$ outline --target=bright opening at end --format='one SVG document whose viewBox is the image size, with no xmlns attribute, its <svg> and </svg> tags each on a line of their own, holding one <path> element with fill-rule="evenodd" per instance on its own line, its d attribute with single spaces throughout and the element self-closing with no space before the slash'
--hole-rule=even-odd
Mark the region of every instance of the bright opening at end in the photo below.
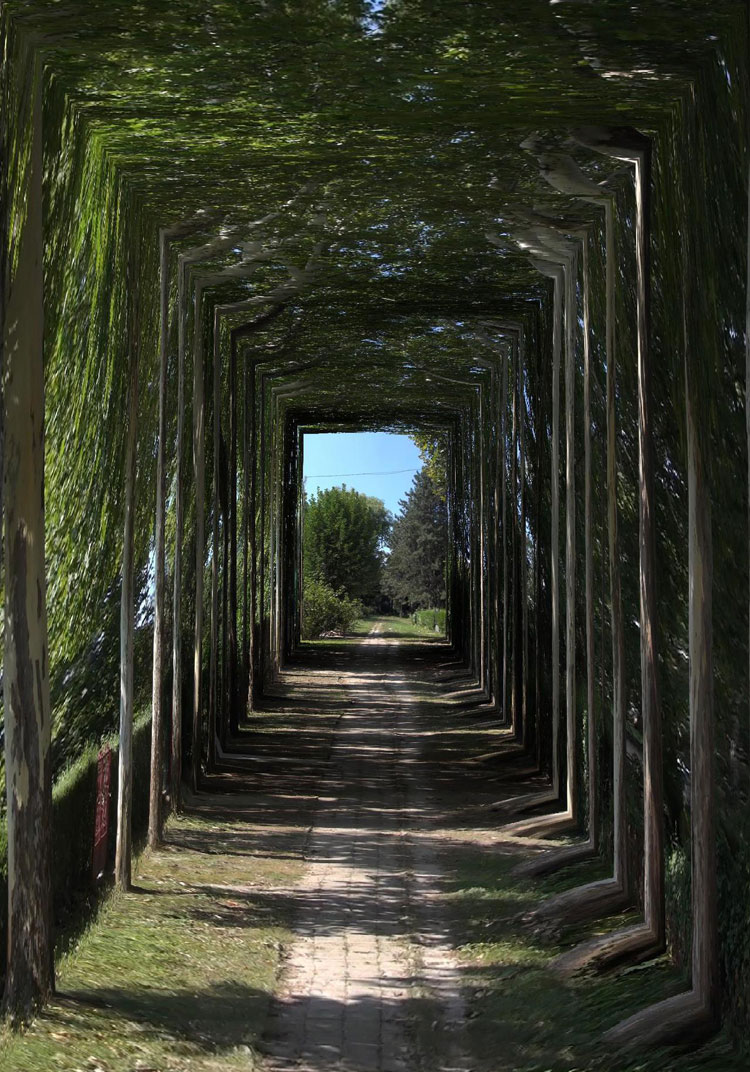
<svg viewBox="0 0 750 1072">
<path fill-rule="evenodd" d="M 386 630 L 402 635 L 439 635 L 445 633 L 447 516 L 443 457 L 434 447 L 421 451 L 409 434 L 382 432 L 307 432 L 303 436 L 302 637 L 306 640 L 366 634 Z"/>
</svg>

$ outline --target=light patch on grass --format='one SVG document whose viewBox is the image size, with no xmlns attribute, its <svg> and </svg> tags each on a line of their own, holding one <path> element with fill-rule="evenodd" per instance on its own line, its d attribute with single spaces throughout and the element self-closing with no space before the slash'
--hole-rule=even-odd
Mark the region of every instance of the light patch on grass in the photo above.
<svg viewBox="0 0 750 1072">
<path fill-rule="evenodd" d="M 276 981 L 282 944 L 291 938 L 288 899 L 269 895 L 278 884 L 293 885 L 302 870 L 298 859 L 248 854 L 247 839 L 253 836 L 248 824 L 193 816 L 170 821 L 166 848 L 135 861 L 135 891 L 112 894 L 74 950 L 62 957 L 58 967 L 58 997 L 21 1035 L 0 1035 L 0 1070 L 7 1072 L 132 1072 L 136 1068 L 171 1072 L 245 1072 L 258 1066 L 256 1048 Z"/>
</svg>

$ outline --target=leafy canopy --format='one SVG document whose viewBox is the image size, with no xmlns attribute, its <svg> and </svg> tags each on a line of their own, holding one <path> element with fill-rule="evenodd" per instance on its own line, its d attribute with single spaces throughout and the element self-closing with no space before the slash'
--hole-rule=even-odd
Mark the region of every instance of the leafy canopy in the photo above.
<svg viewBox="0 0 750 1072">
<path fill-rule="evenodd" d="M 306 502 L 304 514 L 303 557 L 305 579 L 323 582 L 337 592 L 343 592 L 350 598 L 372 604 L 380 592 L 385 542 L 389 533 L 392 519 L 383 502 L 343 486 L 321 491 Z"/>
</svg>

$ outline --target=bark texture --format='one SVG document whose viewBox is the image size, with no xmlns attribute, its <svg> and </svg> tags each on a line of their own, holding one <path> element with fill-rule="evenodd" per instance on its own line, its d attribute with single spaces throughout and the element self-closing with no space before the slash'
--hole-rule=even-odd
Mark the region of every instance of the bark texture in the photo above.
<svg viewBox="0 0 750 1072">
<path fill-rule="evenodd" d="M 219 540 L 221 435 L 221 360 L 220 337 L 220 314 L 217 306 L 214 311 L 213 340 L 213 482 L 211 581 L 210 662 L 208 729 L 208 747 L 209 765 L 213 766 L 215 762 L 215 746 L 219 716 L 218 711 L 220 702 L 219 677 Z"/>
<path fill-rule="evenodd" d="M 160 843 L 162 834 L 162 781 L 164 761 L 163 692 L 163 669 L 165 582 L 165 511 L 166 489 L 165 441 L 166 435 L 166 403 L 168 371 L 169 284 L 168 233 L 163 230 L 160 234 L 160 287 L 161 293 L 159 403 L 159 424 L 157 456 L 155 526 L 155 589 L 152 690 L 152 725 L 148 841 L 149 846 L 154 848 Z"/>
<path fill-rule="evenodd" d="M 625 647 L 619 552 L 617 480 L 618 472 L 616 396 L 617 362 L 615 336 L 615 263 L 614 205 L 610 199 L 605 204 L 606 283 L 607 425 L 607 485 L 608 539 L 612 650 L 613 708 L 613 835 L 614 879 L 624 892 L 629 892 L 629 879 L 627 855 L 627 818 L 625 796 Z"/>
<path fill-rule="evenodd" d="M 551 545 L 550 554 L 551 576 L 551 615 L 552 637 L 551 665 L 552 675 L 552 791 L 555 799 L 559 798 L 561 765 L 560 744 L 560 678 L 559 601 L 559 452 L 560 430 L 560 376 L 562 321 L 562 293 L 564 282 L 563 272 L 561 268 L 554 272 L 553 334 L 552 407 L 551 482 Z"/>
<path fill-rule="evenodd" d="M 24 1017 L 50 996 L 54 988 L 51 880 L 51 732 L 46 601 L 44 485 L 43 252 L 43 212 L 42 73 L 35 70 L 28 120 L 31 126 L 31 153 L 23 179 L 27 194 L 27 213 L 18 241 L 15 272 L 4 266 L 8 287 L 5 299 L 3 336 L 5 576 L 4 689 L 8 851 L 8 934 L 5 1008 L 12 1017 Z"/>
<path fill-rule="evenodd" d="M 138 401 L 138 361 L 137 276 L 131 261 L 129 293 L 131 305 L 129 341 L 130 351 L 130 370 L 128 424 L 124 480 L 125 488 L 120 635 L 120 708 L 117 834 L 115 876 L 117 885 L 124 890 L 131 887 L 132 820 L 132 788 L 133 784 L 132 753 L 134 672 L 134 545 Z"/>
<path fill-rule="evenodd" d="M 588 234 L 583 236 L 583 279 L 582 284 L 583 304 L 584 408 L 584 490 L 586 645 L 587 707 L 588 817 L 588 836 L 590 851 L 595 854 L 599 848 L 598 765 L 598 738 L 595 708 L 594 609 L 594 580 L 592 482 L 591 425 L 591 355 Z"/>
<path fill-rule="evenodd" d="M 181 256 L 178 263 L 178 351 L 175 501 L 175 518 L 173 610 L 172 659 L 173 678 L 172 687 L 170 789 L 171 805 L 175 811 L 181 811 L 182 753 L 182 561 L 184 522 L 184 476 L 183 451 L 185 412 L 185 360 L 187 309 L 185 302 L 185 261 Z"/>
<path fill-rule="evenodd" d="M 196 286 L 195 304 L 193 383 L 193 456 L 196 510 L 194 661 L 193 673 L 194 683 L 192 733 L 191 780 L 193 792 L 199 788 L 202 745 L 202 646 L 205 537 L 205 418 L 202 289 L 199 282 Z"/>
<path fill-rule="evenodd" d="M 565 371 L 566 445 L 566 760 L 567 812 L 575 821 L 578 810 L 577 761 L 576 753 L 577 739 L 575 636 L 576 537 L 575 452 L 575 328 L 577 320 L 576 286 L 577 282 L 577 257 L 572 255 L 565 267 L 566 296 L 565 321 L 566 326 Z"/>
</svg>

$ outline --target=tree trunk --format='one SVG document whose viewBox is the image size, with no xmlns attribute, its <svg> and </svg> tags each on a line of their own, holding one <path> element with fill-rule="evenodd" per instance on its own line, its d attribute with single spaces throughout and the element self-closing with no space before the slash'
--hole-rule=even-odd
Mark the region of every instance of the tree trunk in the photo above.
<svg viewBox="0 0 750 1072">
<path fill-rule="evenodd" d="M 230 733 L 236 735 L 239 730 L 237 699 L 237 668 L 238 662 L 237 639 L 237 616 L 238 602 L 237 579 L 237 383 L 236 352 L 234 347 L 230 347 L 229 390 L 230 447 L 228 493 L 229 529 L 229 576 L 228 691 L 228 712 Z"/>
<path fill-rule="evenodd" d="M 197 791 L 199 786 L 202 746 L 201 703 L 203 605 L 205 534 L 205 418 L 202 289 L 200 283 L 196 283 L 195 304 L 193 383 L 193 452 L 196 508 L 195 581 L 194 681 L 191 779 L 193 791 Z"/>
<path fill-rule="evenodd" d="M 643 730 L 644 876 L 644 922 L 583 944 L 558 958 L 554 965 L 559 975 L 569 975 L 589 966 L 604 968 L 627 959 L 642 959 L 662 951 L 665 940 L 665 912 L 664 889 L 662 730 L 658 692 L 656 639 L 657 617 L 655 579 L 654 484 L 651 409 L 649 334 L 650 142 L 634 131 L 634 143 L 623 148 L 604 142 L 606 152 L 635 165 L 637 282 L 637 347 L 639 434 L 639 522 L 641 674 L 641 695 Z"/>
<path fill-rule="evenodd" d="M 259 497 L 258 566 L 258 587 L 259 615 L 257 656 L 259 673 L 255 685 L 258 695 L 262 689 L 266 678 L 268 643 L 269 639 L 266 606 L 266 540 L 267 464 L 263 464 L 266 458 L 266 424 L 265 401 L 263 391 L 263 375 L 260 374 L 260 393 L 258 410 L 259 430 L 259 448 L 258 455 L 261 460 Z"/>
<path fill-rule="evenodd" d="M 562 317 L 562 295 L 564 276 L 561 268 L 554 272 L 553 343 L 551 478 L 551 538 L 550 561 L 551 565 L 552 687 L 552 792 L 556 800 L 560 793 L 561 756 L 560 751 L 560 655 L 559 622 L 559 454 L 560 428 L 560 380 Z"/>
<path fill-rule="evenodd" d="M 584 386 L 584 452 L 585 486 L 584 493 L 586 638 L 588 787 L 588 834 L 591 852 L 598 853 L 599 839 L 598 776 L 598 737 L 595 711 L 594 608 L 594 564 L 592 527 L 593 519 L 592 496 L 591 419 L 590 390 L 590 324 L 588 235 L 584 234 L 582 242 L 583 256 L 583 324 Z"/>
<path fill-rule="evenodd" d="M 4 684 L 8 859 L 8 933 L 5 1008 L 14 1017 L 23 1018 L 50 996 L 54 988 L 54 955 L 52 925 L 51 738 L 46 599 L 44 485 L 43 248 L 43 211 L 42 74 L 40 66 L 34 72 L 28 124 L 31 144 L 30 158 L 21 179 L 26 191 L 26 217 L 19 237 L 15 274 L 10 278 L 12 260 L 3 249 L 3 268 L 6 290 L 3 322 L 5 581 Z"/>
<path fill-rule="evenodd" d="M 713 674 L 712 637 L 712 591 L 713 575 L 709 457 L 709 431 L 705 395 L 698 369 L 705 356 L 694 352 L 695 340 L 699 335 L 693 319 L 698 300 L 692 278 L 696 262 L 689 222 L 682 232 L 683 262 L 683 307 L 688 483 L 689 557 L 690 747 L 692 907 L 692 988 L 687 992 L 645 1008 L 610 1030 L 608 1037 L 619 1045 L 649 1046 L 701 1038 L 718 1027 L 720 1008 L 720 980 L 717 907 Z M 691 123 L 687 122 L 688 148 Z"/>
<path fill-rule="evenodd" d="M 502 368 L 501 432 L 502 450 L 501 496 L 502 500 L 502 526 L 501 530 L 502 546 L 502 581 L 503 585 L 502 604 L 502 716 L 505 723 L 509 725 L 508 694 L 508 597 L 509 590 L 508 571 L 507 521 L 508 516 L 507 503 L 508 494 L 507 489 L 507 401 L 509 370 L 509 363 L 504 360 Z"/>
<path fill-rule="evenodd" d="M 661 712 L 658 693 L 656 636 L 657 622 L 654 508 L 654 473 L 651 410 L 651 365 L 649 347 L 650 256 L 650 149 L 644 149 L 635 158 L 636 196 L 638 346 L 639 454 L 639 542 L 640 548 L 641 658 L 644 782 L 644 902 L 645 918 L 657 948 L 663 948 L 665 927 L 663 835 L 663 781 Z"/>
<path fill-rule="evenodd" d="M 117 885 L 123 889 L 129 889 L 131 884 L 132 817 L 132 752 L 134 665 L 134 537 L 137 448 L 139 330 L 138 315 L 138 279 L 131 254 L 129 265 L 128 294 L 131 305 L 129 338 L 130 360 L 129 409 L 124 480 L 125 493 L 120 633 L 120 706 L 117 834 L 115 876 Z"/>
<path fill-rule="evenodd" d="M 243 495 L 242 564 L 243 578 L 242 583 L 243 617 L 242 650 L 242 694 L 238 688 L 237 702 L 241 707 L 243 716 L 247 709 L 247 698 L 249 686 L 249 587 L 248 561 L 249 553 L 249 519 L 250 497 L 249 462 L 249 441 L 248 428 L 249 422 L 248 363 L 246 359 L 243 363 L 243 414 L 242 437 Z M 236 341 L 233 340 L 236 361 Z"/>
<path fill-rule="evenodd" d="M 166 404 L 168 369 L 169 271 L 168 252 L 168 233 L 162 229 L 160 233 L 160 279 L 161 301 L 159 401 L 159 423 L 157 455 L 155 529 L 155 591 L 152 690 L 152 725 L 148 841 L 149 848 L 157 848 L 162 836 L 162 782 L 164 747 L 163 738 L 163 655 L 165 584 L 165 511 L 166 489 L 165 445 L 166 429 Z"/>
<path fill-rule="evenodd" d="M 531 729 L 528 716 L 528 612 L 526 510 L 526 457 L 525 418 L 526 412 L 525 389 L 525 354 L 524 337 L 522 333 L 518 339 L 521 346 L 519 366 L 519 436 L 520 458 L 520 518 L 519 551 L 521 617 L 521 719 L 524 750 L 528 751 L 531 745 Z"/>
<path fill-rule="evenodd" d="M 693 926 L 692 949 L 692 982 L 713 1022 L 717 1022 L 719 1009 L 719 978 L 716 855 L 713 672 L 712 643 L 712 594 L 713 572 L 710 487 L 708 476 L 708 434 L 704 418 L 705 400 L 701 398 L 694 367 L 690 368 L 691 338 L 686 338 L 686 378 L 689 510 L 689 587 L 691 775 L 691 845 Z M 691 357 L 696 362 L 703 358 L 703 354 Z M 687 271 L 694 270 L 692 259 Z"/>
<path fill-rule="evenodd" d="M 182 561 L 184 521 L 183 452 L 185 396 L 185 360 L 187 309 L 185 303 L 185 265 L 181 256 L 178 263 L 178 363 L 175 503 L 174 581 L 173 588 L 172 682 L 171 757 L 171 806 L 178 813 L 181 809 L 182 753 L 182 670 L 181 647 L 182 612 Z"/>
<path fill-rule="evenodd" d="M 250 476 L 249 517 L 249 532 L 248 537 L 250 562 L 249 637 L 248 664 L 248 684 L 247 703 L 249 711 L 254 711 L 256 698 L 258 654 L 258 577 L 259 573 L 257 531 L 257 472 L 255 448 L 257 433 L 255 390 L 255 369 L 251 366 L 249 378 L 249 390 L 246 403 L 249 408 Z M 249 360 L 246 354 L 245 361 Z"/>
<path fill-rule="evenodd" d="M 219 663 L 220 673 L 220 685 L 218 709 L 217 708 L 219 738 L 223 746 L 226 745 L 228 734 L 228 668 L 228 624 L 229 516 L 227 491 L 229 482 L 227 453 L 225 442 L 222 438 L 221 474 L 222 490 L 221 500 L 222 510 L 221 604 L 221 658 Z"/>
<path fill-rule="evenodd" d="M 605 203 L 606 289 L 607 435 L 607 483 L 610 591 L 612 643 L 613 687 L 613 836 L 614 880 L 627 895 L 630 884 L 627 847 L 627 824 L 625 766 L 626 742 L 625 641 L 621 588 L 617 493 L 618 475 L 616 398 L 617 363 L 615 333 L 615 266 L 614 203 L 610 199 Z"/>
<path fill-rule="evenodd" d="M 534 712 L 535 734 L 535 752 L 537 769 L 542 770 L 541 708 L 542 680 L 541 660 L 542 618 L 541 541 L 541 501 L 543 446 L 546 430 L 544 419 L 542 380 L 542 347 L 537 341 L 536 382 L 534 417 L 534 423 L 536 438 L 536 470 L 534 476 L 534 612 L 534 658 L 535 704 Z"/>
<path fill-rule="evenodd" d="M 513 348 L 511 417 L 512 423 L 511 437 L 512 441 L 511 466 L 511 503 L 512 507 L 510 530 L 511 558 L 511 593 L 512 615 L 511 644 L 512 649 L 511 706 L 511 715 L 513 735 L 517 740 L 520 735 L 520 701 L 518 683 L 518 644 L 520 636 L 518 617 L 519 600 L 518 595 L 518 467 L 517 459 L 518 449 L 518 375 L 520 338 L 516 336 Z"/>
<path fill-rule="evenodd" d="M 485 562 L 487 553 L 485 519 L 485 472 L 486 454 L 484 448 L 484 410 L 482 393 L 480 389 L 478 404 L 478 420 L 477 424 L 479 445 L 477 464 L 479 487 L 479 618 L 480 623 L 479 678 L 482 690 L 488 689 L 487 664 L 488 648 L 486 637 L 488 618 L 486 602 L 487 594 Z"/>
<path fill-rule="evenodd" d="M 503 462 L 503 448 L 501 428 L 500 399 L 498 395 L 498 374 L 496 370 L 494 378 L 493 404 L 498 407 L 497 416 L 492 424 L 495 432 L 495 456 L 493 490 L 493 537 L 492 541 L 493 553 L 493 598 L 494 642 L 492 650 L 492 700 L 498 712 L 502 711 L 501 689 L 502 685 L 502 666 L 501 655 L 502 631 L 501 567 L 500 543 L 501 527 L 501 466 Z M 501 376 L 505 361 L 501 357 L 498 364 Z"/>
<path fill-rule="evenodd" d="M 575 588 L 576 581 L 575 478 L 575 327 L 577 320 L 576 284 L 577 280 L 577 256 L 572 256 L 566 266 L 565 274 L 566 288 L 566 308 L 565 313 L 566 331 L 565 392 L 566 420 L 566 737 L 567 813 L 574 820 L 577 816 L 577 731 L 575 657 Z"/>
<path fill-rule="evenodd" d="M 215 764 L 215 750 L 217 730 L 220 720 L 219 659 L 219 533 L 221 462 L 220 456 L 221 444 L 221 372 L 220 317 L 218 307 L 214 311 L 213 340 L 213 504 L 212 529 L 211 584 L 210 659 L 208 730 L 208 747 L 209 765 L 213 768 Z"/>
<path fill-rule="evenodd" d="M 554 918 L 571 922 L 596 918 L 621 909 L 629 900 L 625 787 L 624 773 L 625 745 L 624 631 L 621 600 L 617 502 L 616 396 L 615 309 L 615 272 L 614 213 L 611 201 L 605 201 L 606 289 L 607 444 L 607 478 L 610 579 L 613 659 L 613 742 L 614 874 L 612 878 L 597 881 L 572 889 L 548 899 L 532 915 L 533 919 L 541 920 Z M 594 956 L 600 949 L 595 945 L 574 950 L 568 962 L 563 957 L 562 971 L 574 970 L 585 965 L 590 954 Z M 586 425 L 590 430 L 590 420 L 587 416 Z"/>
<path fill-rule="evenodd" d="M 748 174 L 748 212 L 746 224 L 747 228 L 746 296 L 746 390 L 745 401 L 746 423 L 748 470 L 748 532 L 750 538 L 750 168 Z M 748 747 L 750 753 L 750 741 Z"/>
</svg>

